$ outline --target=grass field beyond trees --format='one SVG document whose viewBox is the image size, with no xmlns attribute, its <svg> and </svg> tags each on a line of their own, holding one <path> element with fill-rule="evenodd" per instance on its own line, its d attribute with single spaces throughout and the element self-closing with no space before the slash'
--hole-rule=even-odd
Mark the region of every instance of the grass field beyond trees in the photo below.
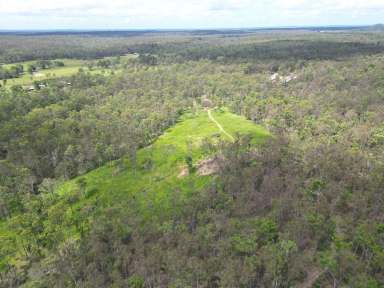
<svg viewBox="0 0 384 288">
<path fill-rule="evenodd" d="M 95 60 L 62 59 L 49 60 L 53 63 L 61 62 L 63 66 L 61 67 L 48 67 L 44 69 L 38 69 L 33 72 L 28 72 L 28 68 L 31 66 L 36 66 L 40 61 L 26 61 L 2 65 L 1 67 L 5 69 L 10 69 L 16 65 L 20 65 L 23 67 L 24 71 L 19 77 L 4 79 L 0 82 L 0 84 L 9 87 L 17 85 L 25 86 L 33 84 L 36 80 L 38 82 L 46 80 L 72 76 L 82 70 L 87 71 L 93 74 L 98 73 L 107 75 L 111 73 L 112 71 L 117 72 L 121 71 L 121 66 L 129 59 L 134 59 L 135 55 L 123 55 L 125 56 L 113 57 L 106 57 L 101 59 Z"/>
</svg>

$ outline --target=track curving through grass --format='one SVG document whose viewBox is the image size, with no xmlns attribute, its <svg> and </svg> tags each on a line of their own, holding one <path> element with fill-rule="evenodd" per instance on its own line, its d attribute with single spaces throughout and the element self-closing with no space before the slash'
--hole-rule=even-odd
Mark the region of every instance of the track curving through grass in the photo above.
<svg viewBox="0 0 384 288">
<path fill-rule="evenodd" d="M 211 121 L 215 123 L 215 125 L 219 128 L 221 132 L 225 134 L 228 138 L 230 138 L 233 143 L 235 140 L 235 138 L 226 131 L 225 130 L 219 122 L 213 117 L 210 109 L 208 109 L 207 112 L 208 112 L 208 116 Z"/>
</svg>

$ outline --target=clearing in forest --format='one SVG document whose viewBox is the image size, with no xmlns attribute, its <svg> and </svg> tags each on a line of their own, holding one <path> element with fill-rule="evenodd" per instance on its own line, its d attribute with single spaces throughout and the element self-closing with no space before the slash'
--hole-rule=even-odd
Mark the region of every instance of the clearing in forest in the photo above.
<svg viewBox="0 0 384 288">
<path fill-rule="evenodd" d="M 220 138 L 224 141 L 233 140 L 236 135 L 246 134 L 252 136 L 252 141 L 255 145 L 270 136 L 265 129 L 242 117 L 231 113 L 226 110 L 216 110 L 184 114 L 174 126 L 166 130 L 151 146 L 138 150 L 135 157 L 125 157 L 107 164 L 86 174 L 61 184 L 57 188 L 55 194 L 55 201 L 50 201 L 52 207 L 47 207 L 48 212 L 60 210 L 65 214 L 62 222 L 49 223 L 51 218 L 47 219 L 46 227 L 52 227 L 65 234 L 64 239 L 80 238 L 79 229 L 85 229 L 89 223 L 86 219 L 96 215 L 105 215 L 110 207 L 121 207 L 125 210 L 140 216 L 143 224 L 149 222 L 164 225 L 163 221 L 173 215 L 180 213 L 189 197 L 211 182 L 213 178 L 203 171 L 199 173 L 189 173 L 183 178 L 178 177 L 182 168 L 187 166 L 188 158 L 197 169 L 206 162 L 212 155 L 212 150 L 204 149 L 202 144 L 206 141 L 216 144 Z M 15 250 L 13 262 L 22 249 L 23 236 L 12 234 L 12 219 L 7 222 L 0 223 L 0 229 L 2 235 L 6 235 L 3 243 L 9 243 L 9 251 Z M 84 211 L 92 211 L 85 219 Z M 82 224 L 78 223 L 78 219 L 82 219 Z M 54 197 L 50 194 L 43 197 Z"/>
<path fill-rule="evenodd" d="M 31 74 L 27 72 L 28 66 L 32 65 L 36 65 L 37 61 L 27 61 L 8 64 L 3 65 L 3 68 L 8 69 L 15 65 L 22 65 L 24 69 L 24 74 L 17 78 L 10 78 L 6 80 L 6 87 L 10 87 L 16 85 L 31 85 L 35 81 L 41 81 L 59 78 L 62 77 L 69 77 L 79 72 L 79 69 L 83 69 L 83 70 L 92 74 L 102 74 L 109 75 L 112 71 L 117 72 L 122 70 L 119 68 L 104 68 L 96 66 L 91 69 L 93 70 L 88 70 L 88 64 L 93 62 L 95 66 L 99 59 L 88 60 L 70 59 L 55 59 L 54 61 L 59 61 L 64 63 L 64 67 L 52 67 L 45 69 L 40 70 Z M 133 58 L 135 56 L 128 54 L 119 58 L 123 62 Z M 104 60 L 111 60 L 115 57 L 105 57 Z"/>
</svg>

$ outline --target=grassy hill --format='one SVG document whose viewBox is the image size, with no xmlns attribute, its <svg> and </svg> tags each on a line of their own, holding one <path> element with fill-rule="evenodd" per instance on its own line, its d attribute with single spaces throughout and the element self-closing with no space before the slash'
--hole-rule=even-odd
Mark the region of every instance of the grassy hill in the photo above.
<svg viewBox="0 0 384 288">
<path fill-rule="evenodd" d="M 253 143 L 257 144 L 269 135 L 267 131 L 242 117 L 233 114 L 224 109 L 216 109 L 210 114 L 217 122 L 213 122 L 206 111 L 190 112 L 183 115 L 175 126 L 170 128 L 150 146 L 139 150 L 135 155 L 111 162 L 102 167 L 77 178 L 60 184 L 41 194 L 41 200 L 30 203 L 30 210 L 42 209 L 41 217 L 37 219 L 30 219 L 28 213 L 12 217 L 8 222 L 0 224 L 0 232 L 2 243 L 7 243 L 1 247 L 3 269 L 9 260 L 17 266 L 23 266 L 23 257 L 28 257 L 28 251 L 22 248 L 34 249 L 34 243 L 45 239 L 47 250 L 39 252 L 45 256 L 49 255 L 49 250 L 67 241 L 78 238 L 89 229 L 91 218 L 105 217 L 110 209 L 118 207 L 135 215 L 140 215 L 140 221 L 139 225 L 143 227 L 149 223 L 159 225 L 159 229 L 166 229 L 172 216 L 182 212 L 183 206 L 191 194 L 208 184 L 213 179 L 211 175 L 199 173 L 199 163 L 204 159 L 208 159 L 218 152 L 216 144 L 222 141 L 230 141 L 240 135 L 250 135 Z M 226 133 L 219 129 L 218 123 L 222 126 Z M 189 170 L 190 173 L 182 173 Z"/>
</svg>

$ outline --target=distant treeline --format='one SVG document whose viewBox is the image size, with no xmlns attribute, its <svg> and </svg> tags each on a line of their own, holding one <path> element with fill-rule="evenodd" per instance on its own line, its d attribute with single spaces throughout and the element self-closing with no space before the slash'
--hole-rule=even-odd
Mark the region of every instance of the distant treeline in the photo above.
<svg viewBox="0 0 384 288">
<path fill-rule="evenodd" d="M 314 59 L 323 60 L 331 60 L 361 55 L 372 55 L 384 52 L 384 38 L 382 34 L 370 32 L 362 33 L 361 29 L 352 33 L 325 33 L 316 33 L 320 31 L 317 27 L 313 29 L 299 32 L 292 31 L 289 39 L 285 33 L 273 32 L 261 32 L 255 33 L 256 30 L 209 30 L 187 31 L 161 32 L 152 31 L 78 32 L 68 35 L 63 32 L 54 32 L 57 34 L 47 35 L 36 34 L 27 36 L 21 35 L 0 35 L 0 63 L 12 63 L 33 60 L 66 58 L 85 59 L 94 59 L 122 55 L 129 53 L 150 54 L 158 56 L 161 61 L 172 62 L 179 62 L 202 59 L 221 60 L 225 62 L 277 60 L 295 59 L 308 60 Z M 372 28 L 372 32 L 378 30 Z"/>
<path fill-rule="evenodd" d="M 239 34 L 278 31 L 345 31 L 383 29 L 383 24 L 376 24 L 378 25 L 362 26 L 323 26 L 301 27 L 279 27 L 257 28 L 210 29 L 176 29 L 162 30 L 156 29 L 134 30 L 96 30 L 92 31 L 86 30 L 61 30 L 57 31 L 53 30 L 49 31 L 38 31 L 40 30 L 32 31 L 0 31 L 0 35 L 32 36 L 45 35 L 43 36 L 62 35 L 68 36 L 77 35 L 116 37 L 116 36 L 121 37 L 140 36 L 150 34 L 187 34 L 220 35 Z"/>
<path fill-rule="evenodd" d="M 109 56 L 122 55 L 126 54 L 130 51 L 128 47 L 128 43 L 124 43 L 123 39 L 91 37 L 85 38 L 80 37 L 50 36 L 49 37 L 41 36 L 11 37 L 5 36 L 0 38 L 0 63 L 11 63 L 34 60 L 39 60 L 44 59 L 49 60 L 62 58 L 83 59 L 92 59 L 101 58 Z"/>
<path fill-rule="evenodd" d="M 280 40 L 264 43 L 251 43 L 227 45 L 201 45 L 195 42 L 194 44 L 186 43 L 172 43 L 165 45 L 159 45 L 155 44 L 147 45 L 143 45 L 136 48 L 136 52 L 141 53 L 146 53 L 159 55 L 170 60 L 198 60 L 202 59 L 219 60 L 226 62 L 230 62 L 240 60 L 257 60 L 261 61 L 268 60 L 287 60 L 291 59 L 298 60 L 333 60 L 360 55 L 371 55 L 384 52 L 384 42 L 368 43 L 351 42 L 315 41 L 309 40 L 305 41 L 295 40 Z"/>
</svg>

